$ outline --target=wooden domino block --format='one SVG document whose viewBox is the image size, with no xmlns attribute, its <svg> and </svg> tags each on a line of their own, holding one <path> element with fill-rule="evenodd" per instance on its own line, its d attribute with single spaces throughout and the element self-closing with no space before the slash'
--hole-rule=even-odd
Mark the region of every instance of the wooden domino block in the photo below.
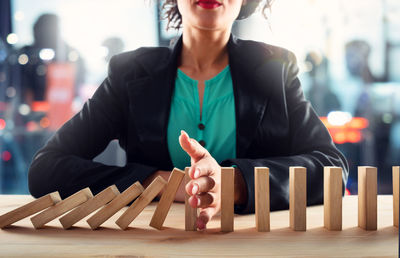
<svg viewBox="0 0 400 258">
<path fill-rule="evenodd" d="M 55 205 L 47 209 L 31 218 L 32 225 L 37 229 L 44 227 L 44 225 L 58 217 L 63 214 L 69 211 L 83 203 L 93 197 L 93 196 L 89 188 L 85 188 L 72 195 L 65 199 L 59 202 Z"/>
<path fill-rule="evenodd" d="M 269 168 L 265 167 L 255 167 L 254 173 L 255 183 L 255 211 L 256 227 L 257 231 L 262 232 L 266 232 L 270 231 L 270 201 L 269 178 Z"/>
<path fill-rule="evenodd" d="M 399 179 L 400 181 L 399 175 L 400 171 L 399 173 L 400 167 L 399 166 L 395 166 L 391 169 L 393 169 L 393 176 L 392 174 L 393 180 L 393 222 L 394 226 L 399 227 Z"/>
<path fill-rule="evenodd" d="M 116 223 L 120 228 L 124 230 L 128 228 L 129 225 L 143 210 L 157 195 L 163 189 L 167 183 L 161 176 L 156 177 L 151 183 L 135 201 L 119 218 Z"/>
<path fill-rule="evenodd" d="M 230 232 L 234 231 L 234 167 L 222 167 L 221 170 L 221 232 Z"/>
<path fill-rule="evenodd" d="M 324 167 L 324 227 L 330 230 L 334 231 L 338 231 L 342 230 L 342 176 L 342 167 Z"/>
<path fill-rule="evenodd" d="M 109 203 L 99 210 L 86 221 L 92 229 L 96 229 L 117 212 L 124 207 L 141 194 L 144 190 L 143 186 L 137 181 L 115 198 Z"/>
<path fill-rule="evenodd" d="M 307 187 L 306 168 L 302 167 L 290 167 L 289 184 L 289 198 L 290 198 L 289 202 L 290 212 L 289 210 L 290 216 L 290 226 L 293 230 L 298 231 L 306 231 L 306 208 L 307 200 L 306 189 Z"/>
<path fill-rule="evenodd" d="M 161 229 L 172 204 L 174 200 L 179 187 L 185 175 L 185 172 L 176 168 L 174 168 L 169 178 L 168 183 L 165 190 L 162 195 L 155 211 L 153 215 L 151 221 L 149 225 L 157 229 Z"/>
<path fill-rule="evenodd" d="M 377 167 L 360 166 L 358 169 L 358 226 L 366 230 L 377 230 Z"/>
<path fill-rule="evenodd" d="M 96 195 L 96 196 L 78 207 L 62 217 L 59 220 L 65 230 L 71 227 L 76 223 L 96 210 L 108 203 L 116 197 L 120 193 L 115 185 L 112 185 Z"/>
<path fill-rule="evenodd" d="M 197 231 L 197 208 L 190 207 L 189 200 L 190 195 L 189 194 L 185 192 L 185 231 Z M 186 167 L 185 170 L 185 185 L 190 182 L 191 179 L 189 175 L 189 171 L 190 167 Z"/>
<path fill-rule="evenodd" d="M 0 228 L 4 228 L 11 225 L 16 222 L 21 220 L 43 210 L 54 205 L 62 200 L 58 192 L 53 192 L 22 206 L 7 213 L 1 216 L 0 217 Z"/>
</svg>

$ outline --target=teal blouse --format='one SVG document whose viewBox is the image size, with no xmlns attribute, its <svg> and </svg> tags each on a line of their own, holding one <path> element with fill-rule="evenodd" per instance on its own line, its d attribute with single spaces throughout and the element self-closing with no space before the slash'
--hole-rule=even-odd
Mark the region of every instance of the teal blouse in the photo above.
<svg viewBox="0 0 400 258">
<path fill-rule="evenodd" d="M 230 158 L 236 158 L 236 129 L 235 104 L 232 80 L 229 65 L 214 77 L 205 81 L 205 88 L 203 100 L 202 114 L 200 117 L 200 107 L 198 90 L 197 86 L 198 82 L 194 80 L 178 69 L 175 84 L 175 88 L 172 97 L 167 136 L 168 147 L 173 166 L 181 169 L 190 166 L 190 156 L 180 147 L 179 140 L 180 131 L 184 130 L 188 133 L 190 137 L 195 139 L 201 143 L 219 163 L 224 160 Z"/>
</svg>

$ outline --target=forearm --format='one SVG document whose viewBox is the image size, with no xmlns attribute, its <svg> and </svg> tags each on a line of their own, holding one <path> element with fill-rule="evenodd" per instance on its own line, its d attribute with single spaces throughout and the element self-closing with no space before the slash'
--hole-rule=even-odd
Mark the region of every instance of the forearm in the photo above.
<svg viewBox="0 0 400 258">
<path fill-rule="evenodd" d="M 333 156 L 325 155 L 319 152 L 314 153 L 281 157 L 277 157 L 262 159 L 233 159 L 228 162 L 235 164 L 242 172 L 243 177 L 247 187 L 247 198 L 246 202 L 235 210 L 238 213 L 254 213 L 254 167 L 268 167 L 270 172 L 271 210 L 276 210 L 287 209 L 289 205 L 289 166 L 302 166 L 307 168 L 307 204 L 310 205 L 322 203 L 323 191 L 323 166 L 335 166 L 343 168 L 343 183 L 345 183 L 348 174 L 347 167 L 344 160 Z"/>
<path fill-rule="evenodd" d="M 34 159 L 30 167 L 28 176 L 29 186 L 29 190 L 34 197 L 39 197 L 53 191 L 59 191 L 63 198 L 72 194 L 86 187 L 90 187 L 91 191 L 95 194 L 109 186 L 115 184 L 121 192 L 125 190 L 129 186 L 136 181 L 143 183 L 144 179 L 156 169 L 141 164 L 133 163 L 128 163 L 125 167 L 109 166 L 90 160 L 83 159 L 73 155 L 69 155 L 57 152 L 40 152 Z"/>
</svg>

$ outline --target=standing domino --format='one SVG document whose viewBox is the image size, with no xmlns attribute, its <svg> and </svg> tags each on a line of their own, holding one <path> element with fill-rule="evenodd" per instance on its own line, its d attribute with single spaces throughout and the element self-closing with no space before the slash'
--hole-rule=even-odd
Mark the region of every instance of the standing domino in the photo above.
<svg viewBox="0 0 400 258">
<path fill-rule="evenodd" d="M 234 167 L 222 167 L 221 170 L 221 232 L 230 232 L 234 231 Z"/>
<path fill-rule="evenodd" d="M 324 167 L 324 227 L 330 230 L 334 231 L 338 231 L 342 230 L 342 167 Z"/>
<path fill-rule="evenodd" d="M 306 178 L 306 168 L 302 167 L 290 167 L 289 184 L 289 191 L 290 191 L 289 195 L 290 201 L 289 200 L 290 214 L 290 226 L 293 230 L 298 231 L 306 231 L 306 208 L 307 200 L 306 189 L 307 185 Z"/>
<path fill-rule="evenodd" d="M 266 232 L 270 231 L 270 201 L 269 178 L 269 168 L 265 167 L 255 167 L 254 173 L 255 183 L 255 211 L 256 227 L 257 231 L 262 232 Z"/>
<path fill-rule="evenodd" d="M 194 208 L 190 206 L 189 201 L 189 194 L 185 192 L 185 231 L 197 231 L 197 225 L 196 223 L 197 219 L 197 208 Z M 185 170 L 185 186 L 191 179 L 189 175 L 189 171 L 190 167 L 186 167 Z"/>
<path fill-rule="evenodd" d="M 366 230 L 377 230 L 377 167 L 360 166 L 358 169 L 358 226 Z"/>
</svg>

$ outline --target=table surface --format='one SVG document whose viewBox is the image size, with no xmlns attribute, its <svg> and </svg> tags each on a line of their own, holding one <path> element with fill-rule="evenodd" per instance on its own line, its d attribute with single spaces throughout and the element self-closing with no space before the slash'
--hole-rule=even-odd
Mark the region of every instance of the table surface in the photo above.
<svg viewBox="0 0 400 258">
<path fill-rule="evenodd" d="M 115 221 L 122 213 L 125 208 L 113 216 L 97 230 L 92 231 L 84 219 L 78 223 L 71 230 L 64 230 L 58 220 L 51 221 L 44 229 L 34 230 L 29 218 L 24 219 L 7 228 L 0 231 L 0 256 L 14 257 L 18 256 L 41 257 L 126 257 L 148 256 L 155 257 L 181 256 L 186 257 L 241 257 L 245 256 L 272 257 L 333 257 L 398 257 L 398 228 L 393 227 L 392 196 L 378 196 L 378 231 L 365 231 L 357 227 L 357 196 L 346 196 L 343 200 L 343 231 L 329 231 L 323 228 L 323 206 L 313 206 L 307 208 L 307 232 L 293 232 L 289 227 L 289 211 L 283 211 L 271 212 L 271 232 L 256 232 L 254 215 L 235 215 L 235 231 L 228 233 L 219 233 L 220 223 L 219 217 L 215 217 L 209 224 L 208 229 L 203 232 L 184 232 L 184 204 L 173 204 L 164 224 L 165 228 L 159 231 L 148 226 L 157 203 L 151 203 L 132 223 L 127 231 L 122 231 L 116 226 Z M 0 215 L 18 207 L 32 200 L 31 196 L 24 196 L 0 195 Z"/>
</svg>

